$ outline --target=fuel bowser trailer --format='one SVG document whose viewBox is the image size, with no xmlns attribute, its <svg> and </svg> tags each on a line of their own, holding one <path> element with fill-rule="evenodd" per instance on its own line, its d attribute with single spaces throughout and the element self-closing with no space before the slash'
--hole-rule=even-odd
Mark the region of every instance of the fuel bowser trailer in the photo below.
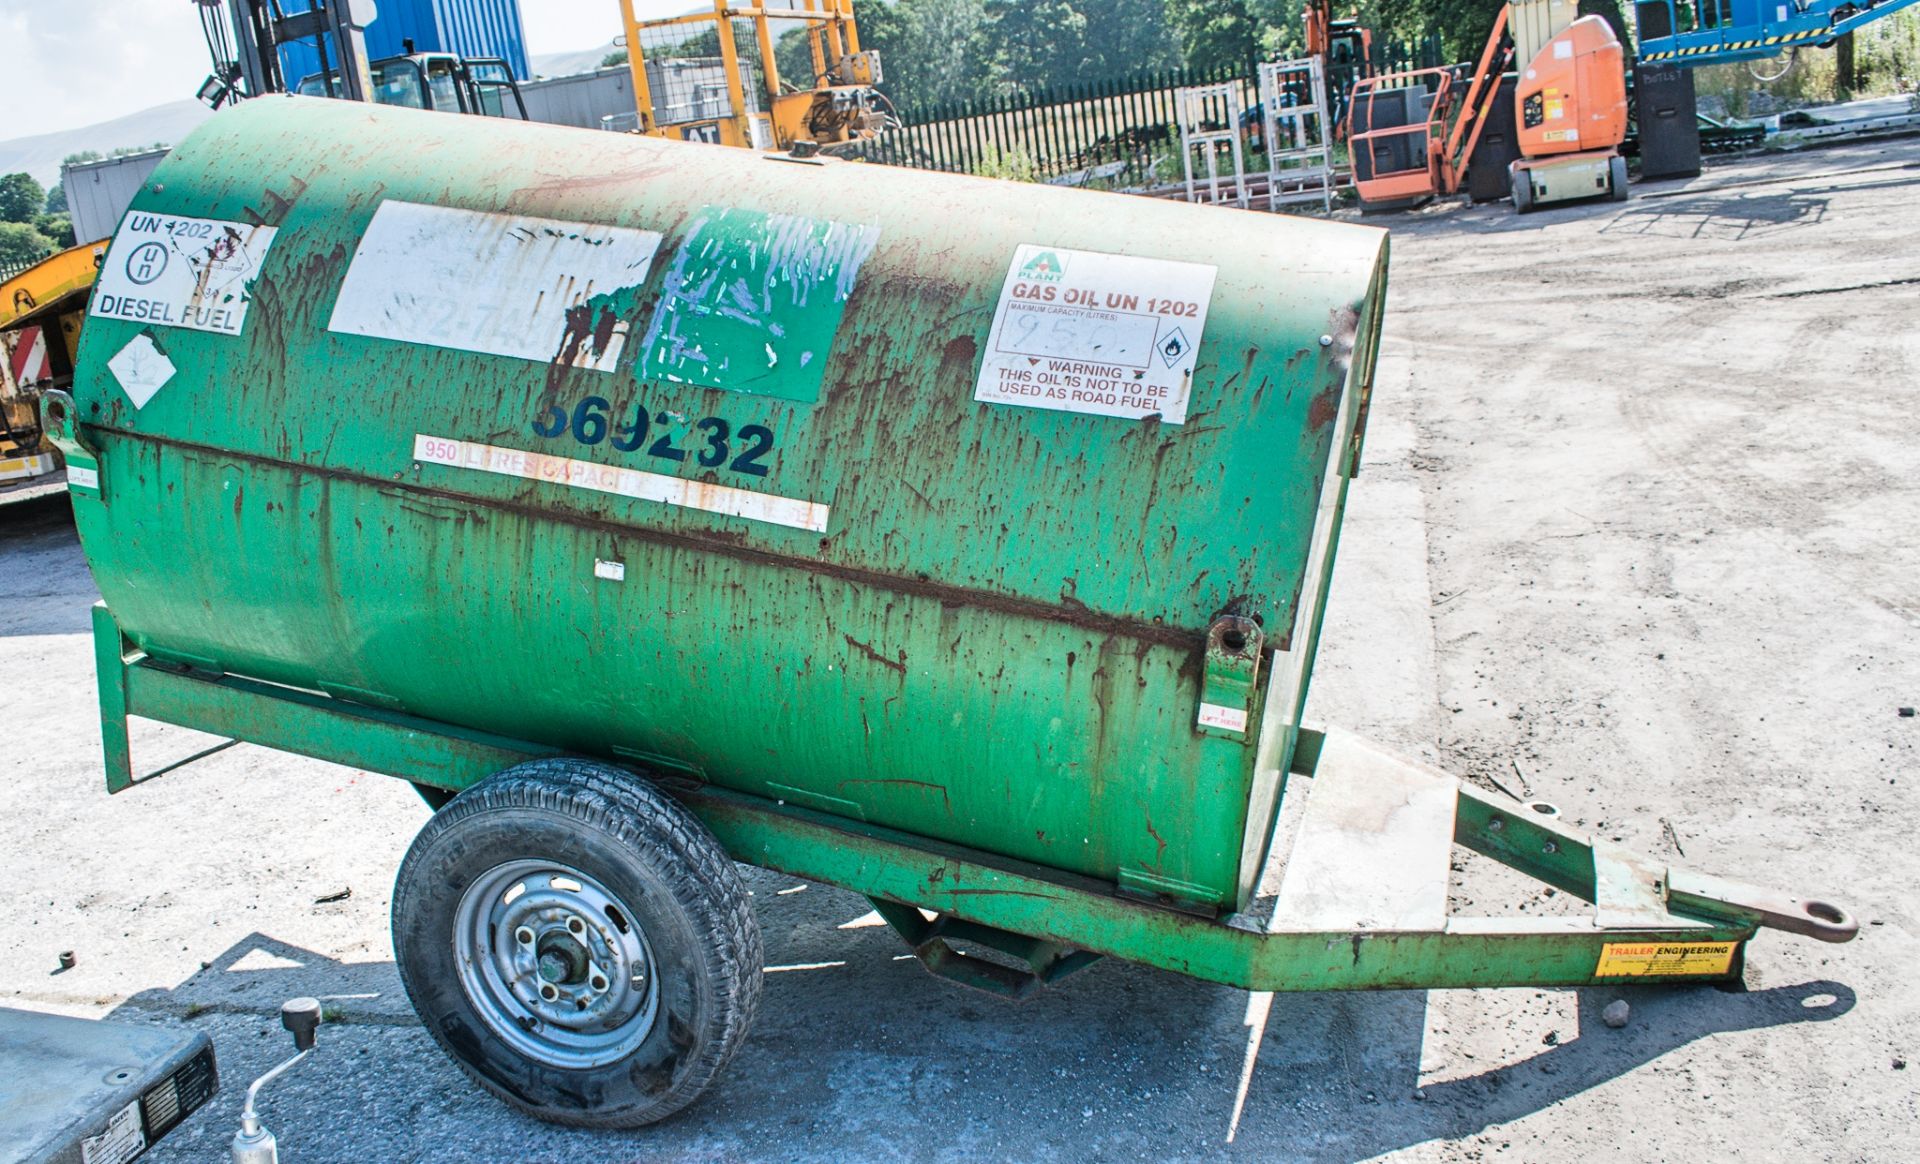
<svg viewBox="0 0 1920 1164">
<path fill-rule="evenodd" d="M 762 943 L 735 860 L 863 893 L 934 973 L 1016 997 L 1109 955 L 1258 991 L 1735 980 L 1760 926 L 1845 942 L 1856 924 L 1840 907 L 1665 865 L 1302 717 L 1347 487 L 1361 450 L 1385 303 L 1387 235 L 1371 228 L 864 165 L 279 96 L 220 112 L 172 152 L 134 202 L 105 258 L 71 391 L 48 395 L 44 425 L 72 464 L 75 519 L 103 598 L 94 623 L 109 790 L 133 783 L 126 720 L 137 715 L 404 778 L 439 806 L 400 867 L 392 911 L 397 967 L 427 1030 L 482 1087 L 539 1117 L 622 1127 L 662 1119 L 713 1083 L 745 1037 L 760 995 Z M 1457 916 L 1448 910 L 1449 855 L 1458 844 L 1593 904 L 1577 916 Z"/>
</svg>

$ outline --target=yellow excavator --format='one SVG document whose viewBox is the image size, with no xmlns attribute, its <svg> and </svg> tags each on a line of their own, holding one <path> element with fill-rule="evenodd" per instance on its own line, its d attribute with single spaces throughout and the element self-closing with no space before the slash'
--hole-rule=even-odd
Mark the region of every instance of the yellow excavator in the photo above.
<svg viewBox="0 0 1920 1164">
<path fill-rule="evenodd" d="M 642 22 L 636 18 L 633 0 L 620 0 L 640 131 L 653 136 L 796 154 L 830 153 L 898 124 L 885 97 L 874 88 L 883 80 L 878 51 L 861 48 L 852 0 L 795 0 L 795 8 L 734 7 L 725 0 L 714 0 L 713 10 Z M 774 28 L 779 23 L 803 31 L 813 74 L 805 79 L 781 77 Z"/>
<path fill-rule="evenodd" d="M 59 252 L 0 282 L 0 395 L 0 506 L 64 490 L 66 475 L 55 448 L 42 440 L 38 402 L 47 389 L 71 386 L 74 355 L 89 294 L 107 247 L 106 239 Z"/>
</svg>

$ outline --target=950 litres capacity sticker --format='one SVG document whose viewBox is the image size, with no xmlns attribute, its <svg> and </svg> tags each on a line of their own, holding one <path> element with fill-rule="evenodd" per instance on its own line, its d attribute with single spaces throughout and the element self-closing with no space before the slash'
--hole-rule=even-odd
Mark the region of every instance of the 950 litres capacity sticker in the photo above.
<svg viewBox="0 0 1920 1164">
<path fill-rule="evenodd" d="M 1156 415 L 1172 425 L 1184 422 L 1216 272 L 1210 265 L 1023 244 L 1016 249 L 996 311 L 973 397 L 978 401 L 1135 419 Z"/>
<path fill-rule="evenodd" d="M 695 481 L 659 473 L 416 433 L 412 458 L 423 464 L 436 464 L 562 485 L 815 532 L 826 531 L 831 511 L 828 505 L 731 486 Z"/>
<path fill-rule="evenodd" d="M 1730 969 L 1738 942 L 1707 942 L 1703 943 L 1610 943 L 1604 945 L 1595 971 L 1595 977 L 1622 976 L 1686 976 L 1726 974 Z"/>
<path fill-rule="evenodd" d="M 240 335 L 251 298 L 251 289 L 278 228 L 244 223 L 131 212 L 123 220 L 103 265 L 89 310 L 92 317 L 187 328 L 230 335 Z"/>
</svg>

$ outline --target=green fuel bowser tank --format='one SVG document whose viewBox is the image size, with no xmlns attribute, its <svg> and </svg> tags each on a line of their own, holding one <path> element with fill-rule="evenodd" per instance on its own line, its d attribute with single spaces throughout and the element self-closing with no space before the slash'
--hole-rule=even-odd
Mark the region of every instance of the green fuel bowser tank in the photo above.
<svg viewBox="0 0 1920 1164">
<path fill-rule="evenodd" d="M 1352 450 L 1377 343 L 1385 232 L 1245 213 L 1224 224 L 1182 205 L 987 181 L 937 181 L 877 165 L 812 165 L 741 152 L 278 98 L 224 114 L 179 147 L 135 203 L 110 264 L 87 329 L 77 404 L 101 449 L 103 503 L 81 505 L 82 532 L 106 601 L 129 640 L 154 658 L 689 773 L 709 782 L 1099 878 L 1196 905 L 1232 907 L 1243 887 L 1250 800 L 1269 711 L 1268 769 L 1284 766 L 1335 525 L 1321 486 Z M 207 242 L 227 254 L 180 273 L 176 298 L 143 294 L 189 264 Z"/>
<path fill-rule="evenodd" d="M 1014 994 L 1107 952 L 1261 989 L 1596 980 L 1639 973 L 1604 953 L 1605 927 L 1490 950 L 1408 905 L 1399 885 L 1373 885 L 1381 910 L 1335 902 L 1303 871 L 1289 938 L 1250 918 L 1287 771 L 1327 788 L 1387 789 L 1377 828 L 1330 798 L 1342 842 L 1294 841 L 1295 865 L 1391 882 L 1404 854 L 1439 847 L 1439 897 L 1456 835 L 1592 900 L 1612 882 L 1598 850 L 1540 820 L 1505 823 L 1479 795 L 1299 725 L 1345 493 L 1363 432 L 1386 291 L 1382 230 L 1118 196 L 312 99 L 260 99 L 216 116 L 173 151 L 132 204 L 101 269 L 71 397 L 49 403 L 49 428 L 68 452 L 78 525 L 105 603 L 97 621 L 110 787 L 129 782 L 124 717 L 135 713 L 404 776 L 446 800 L 403 867 L 394 908 L 399 968 L 430 1030 L 486 1087 L 537 1114 L 583 1122 L 646 1123 L 692 1100 L 732 1054 L 758 995 L 758 935 L 728 855 L 863 891 L 935 970 Z M 1648 935 L 1727 947 L 1666 974 L 1723 978 L 1767 909 L 1696 891 L 1677 918 L 1664 879 Z M 1403 804 L 1435 805 L 1417 845 L 1395 832 Z"/>
</svg>

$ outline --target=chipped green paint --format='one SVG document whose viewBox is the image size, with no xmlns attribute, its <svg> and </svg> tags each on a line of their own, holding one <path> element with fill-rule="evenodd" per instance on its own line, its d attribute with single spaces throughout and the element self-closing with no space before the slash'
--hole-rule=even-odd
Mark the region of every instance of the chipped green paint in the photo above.
<svg viewBox="0 0 1920 1164">
<path fill-rule="evenodd" d="M 783 214 L 714 206 L 703 209 L 672 262 L 645 344 L 644 362 L 635 370 L 641 379 L 655 378 L 809 403 L 817 401 L 834 339 L 860 268 L 879 241 L 877 228 Z"/>
</svg>

